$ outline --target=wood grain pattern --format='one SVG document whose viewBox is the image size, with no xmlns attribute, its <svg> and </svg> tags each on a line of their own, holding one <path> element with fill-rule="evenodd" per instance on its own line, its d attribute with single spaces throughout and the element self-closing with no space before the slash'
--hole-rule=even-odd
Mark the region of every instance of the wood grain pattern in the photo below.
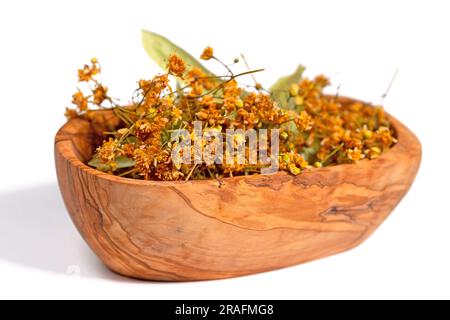
<svg viewBox="0 0 450 320">
<path fill-rule="evenodd" d="M 147 280 L 182 281 L 226 278 L 268 271 L 301 263 L 343 252 L 360 244 L 371 235 L 388 216 L 407 192 L 413 182 L 421 162 L 421 146 L 415 135 L 399 122 L 392 118 L 400 143 L 376 160 L 311 170 L 296 177 L 281 172 L 270 176 L 256 176 L 225 179 L 223 187 L 219 189 L 216 181 L 167 182 L 140 181 L 111 176 L 88 167 L 83 163 L 90 158 L 98 139 L 97 130 L 90 122 L 80 119 L 71 120 L 57 133 L 55 145 L 56 164 L 60 188 L 67 208 L 77 228 L 91 248 L 110 269 L 122 275 Z M 344 103 L 351 100 L 342 98 Z"/>
</svg>

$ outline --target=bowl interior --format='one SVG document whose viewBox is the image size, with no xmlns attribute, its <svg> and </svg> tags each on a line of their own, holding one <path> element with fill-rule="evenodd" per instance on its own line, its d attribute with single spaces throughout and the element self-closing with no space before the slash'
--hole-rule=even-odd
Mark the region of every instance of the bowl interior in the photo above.
<svg viewBox="0 0 450 320">
<path fill-rule="evenodd" d="M 91 160 L 96 150 L 107 138 L 106 132 L 111 132 L 117 130 L 124 125 L 112 110 L 100 110 L 98 111 L 93 111 L 80 118 L 76 118 L 69 121 L 57 135 L 57 142 L 68 140 L 72 142 L 73 150 L 77 159 L 86 164 L 90 159 Z"/>
</svg>

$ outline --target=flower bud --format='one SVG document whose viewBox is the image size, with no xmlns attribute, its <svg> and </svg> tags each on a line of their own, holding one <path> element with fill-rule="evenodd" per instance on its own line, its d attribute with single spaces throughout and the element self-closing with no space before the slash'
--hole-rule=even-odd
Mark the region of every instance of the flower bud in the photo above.
<svg viewBox="0 0 450 320">
<path fill-rule="evenodd" d="M 282 132 L 281 135 L 280 135 L 283 140 L 287 140 L 289 138 L 289 134 L 286 132 Z"/>
<path fill-rule="evenodd" d="M 239 109 L 244 107 L 244 105 L 243 101 L 239 98 L 238 98 L 235 103 L 236 107 L 239 108 Z"/>
<path fill-rule="evenodd" d="M 294 101 L 296 106 L 302 106 L 304 103 L 304 98 L 300 96 L 296 96 Z"/>
<path fill-rule="evenodd" d="M 295 83 L 290 86 L 290 90 L 289 91 L 291 96 L 294 97 L 298 96 L 300 88 L 298 84 Z"/>
</svg>

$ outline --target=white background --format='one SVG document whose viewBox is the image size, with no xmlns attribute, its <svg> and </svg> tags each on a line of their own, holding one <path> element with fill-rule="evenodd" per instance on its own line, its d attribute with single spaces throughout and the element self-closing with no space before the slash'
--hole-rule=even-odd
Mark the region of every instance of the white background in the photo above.
<svg viewBox="0 0 450 320">
<path fill-rule="evenodd" d="M 194 1 L 0 1 L 0 133 L 2 137 L 0 148 L 0 298 L 307 298 L 450 298 L 450 271 L 449 148 L 450 116 L 449 89 L 450 81 L 449 12 L 448 1 Z M 411 191 L 378 232 L 360 247 L 348 253 L 284 270 L 232 280 L 181 284 L 147 283 L 122 278 L 107 271 L 85 245 L 70 222 L 57 189 L 53 158 L 53 136 L 63 123 L 64 107 L 69 105 L 76 86 L 76 69 L 94 56 L 100 58 L 104 71 L 103 79 L 114 96 L 129 99 L 138 79 L 149 78 L 159 70 L 141 49 L 140 28 L 146 28 L 165 35 L 197 56 L 206 45 L 213 45 L 218 56 L 231 60 L 243 51 L 253 68 L 265 67 L 267 71 L 257 77 L 259 81 L 269 85 L 279 76 L 291 72 L 299 62 L 306 65 L 310 76 L 322 72 L 331 76 L 335 85 L 342 84 L 342 94 L 377 102 L 387 87 L 396 68 L 401 70 L 385 103 L 386 109 L 410 127 L 423 142 L 424 156 L 420 173 Z M 81 277 L 68 275 L 81 271 Z"/>
</svg>

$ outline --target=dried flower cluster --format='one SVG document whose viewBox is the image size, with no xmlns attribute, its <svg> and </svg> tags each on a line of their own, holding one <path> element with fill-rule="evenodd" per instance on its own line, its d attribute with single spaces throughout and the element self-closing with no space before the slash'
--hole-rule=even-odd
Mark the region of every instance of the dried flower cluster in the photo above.
<svg viewBox="0 0 450 320">
<path fill-rule="evenodd" d="M 273 94 L 258 84 L 251 89 L 239 87 L 237 80 L 242 74 L 233 74 L 227 65 L 227 76 L 217 77 L 207 74 L 200 68 L 188 66 L 179 55 L 172 54 L 167 60 L 167 72 L 152 79 L 139 81 L 136 97 L 132 103 L 121 106 L 108 96 L 108 90 L 95 78 L 101 71 L 98 61 L 94 59 L 78 72 L 79 81 L 88 84 L 90 94 L 86 95 L 79 89 L 73 96 L 74 109 L 66 109 L 67 118 L 80 117 L 90 118 L 96 109 L 111 109 L 121 119 L 121 126 L 114 131 L 105 133 L 105 141 L 97 150 L 90 164 L 100 170 L 120 176 L 139 179 L 168 181 L 217 178 L 259 173 L 268 163 L 242 164 L 236 158 L 219 165 L 211 161 L 201 164 L 181 164 L 172 159 L 172 152 L 178 145 L 171 138 L 172 133 L 180 129 L 187 130 L 194 135 L 194 121 L 202 121 L 204 130 L 212 130 L 226 134 L 226 129 L 265 129 L 269 130 L 279 129 L 281 142 L 279 158 L 280 168 L 294 175 L 313 168 L 346 163 L 355 163 L 364 159 L 374 159 L 393 146 L 396 142 L 394 132 L 382 108 L 358 102 L 346 104 L 336 97 L 325 95 L 322 90 L 331 84 L 325 76 L 319 76 L 312 80 L 305 78 L 290 84 L 285 93 L 288 97 L 283 108 Z M 208 46 L 200 57 L 204 60 L 216 60 L 213 49 Z M 170 76 L 174 76 L 180 85 L 174 91 L 170 85 Z M 213 139 L 202 144 L 204 149 L 218 142 Z M 235 140 L 237 144 L 246 138 L 236 134 Z M 190 154 L 194 161 L 195 152 Z M 244 74 L 253 74 L 252 70 Z M 226 157 L 236 156 L 227 154 Z"/>
<path fill-rule="evenodd" d="M 96 107 L 102 108 L 105 101 L 109 101 L 112 106 L 112 99 L 108 95 L 108 88 L 102 85 L 95 77 L 101 73 L 101 68 L 97 59 L 93 58 L 90 65 L 86 64 L 83 68 L 78 70 L 78 77 L 79 83 L 84 83 L 88 87 L 92 94 L 86 95 L 79 88 L 72 98 L 72 103 L 76 108 L 74 109 L 66 108 L 65 116 L 69 119 L 77 117 L 81 114 L 88 114 L 92 115 L 92 110 Z"/>
</svg>

